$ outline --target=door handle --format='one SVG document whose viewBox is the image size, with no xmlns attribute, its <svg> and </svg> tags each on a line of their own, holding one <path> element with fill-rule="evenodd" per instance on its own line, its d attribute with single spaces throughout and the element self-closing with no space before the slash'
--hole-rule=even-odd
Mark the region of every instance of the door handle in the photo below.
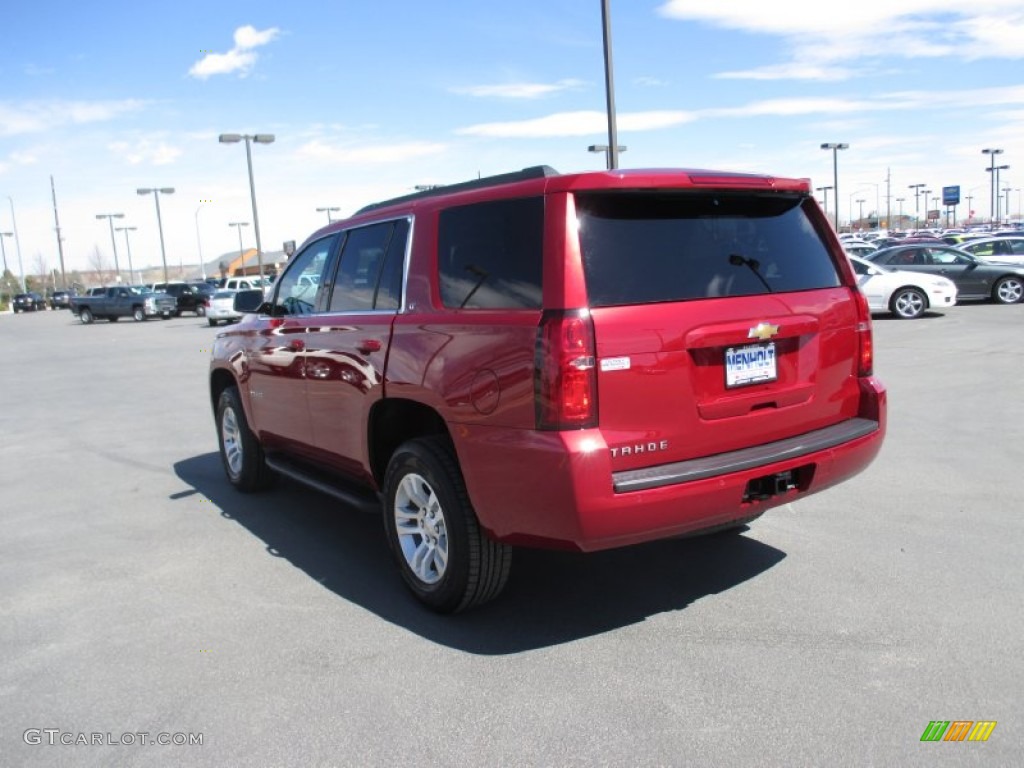
<svg viewBox="0 0 1024 768">
<path fill-rule="evenodd" d="M 373 339 L 364 339 L 357 344 L 356 349 L 364 354 L 380 351 L 382 347 L 380 341 Z"/>
</svg>

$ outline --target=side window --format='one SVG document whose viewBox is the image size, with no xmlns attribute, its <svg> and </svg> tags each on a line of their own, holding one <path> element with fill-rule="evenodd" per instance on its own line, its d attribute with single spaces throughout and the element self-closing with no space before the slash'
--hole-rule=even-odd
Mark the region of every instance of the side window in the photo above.
<svg viewBox="0 0 1024 768">
<path fill-rule="evenodd" d="M 397 310 L 401 308 L 403 276 L 410 223 L 405 219 L 395 222 L 395 229 L 390 241 L 378 285 L 374 308 L 380 310 Z"/>
<path fill-rule="evenodd" d="M 540 308 L 542 296 L 543 221 L 544 215 L 543 198 L 538 197 L 487 202 L 448 209 L 441 213 L 439 223 L 438 258 L 441 297 L 444 306 L 451 308 L 512 309 Z"/>
<path fill-rule="evenodd" d="M 330 302 L 330 311 L 338 312 L 372 310 L 382 265 L 396 224 L 391 221 L 347 231 L 346 241 L 343 248 Z"/>
<path fill-rule="evenodd" d="M 288 315 L 304 315 L 314 313 L 317 309 L 317 300 L 320 282 L 335 238 L 332 236 L 316 241 L 299 253 L 295 255 L 277 283 L 277 288 L 274 296 L 272 312 L 273 316 Z"/>
</svg>

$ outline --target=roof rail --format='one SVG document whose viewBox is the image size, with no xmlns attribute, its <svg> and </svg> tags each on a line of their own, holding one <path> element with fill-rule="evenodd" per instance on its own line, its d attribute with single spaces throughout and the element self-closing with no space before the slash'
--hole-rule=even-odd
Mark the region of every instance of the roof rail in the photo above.
<svg viewBox="0 0 1024 768">
<path fill-rule="evenodd" d="M 475 189 L 501 185 L 517 182 L 560 175 L 555 169 L 546 165 L 529 167 L 515 172 L 511 172 L 444 186 L 439 186 L 402 196 L 370 204 L 358 210 L 355 215 L 361 214 L 396 204 L 436 196 Z"/>
</svg>

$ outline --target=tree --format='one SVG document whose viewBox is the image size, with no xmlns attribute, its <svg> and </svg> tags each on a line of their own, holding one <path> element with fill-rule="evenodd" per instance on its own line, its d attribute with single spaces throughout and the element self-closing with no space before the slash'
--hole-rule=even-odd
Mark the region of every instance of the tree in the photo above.
<svg viewBox="0 0 1024 768">
<path fill-rule="evenodd" d="M 107 285 L 109 276 L 109 264 L 100 249 L 96 244 L 93 251 L 89 257 L 89 264 L 93 272 L 95 282 L 101 285 Z"/>
</svg>

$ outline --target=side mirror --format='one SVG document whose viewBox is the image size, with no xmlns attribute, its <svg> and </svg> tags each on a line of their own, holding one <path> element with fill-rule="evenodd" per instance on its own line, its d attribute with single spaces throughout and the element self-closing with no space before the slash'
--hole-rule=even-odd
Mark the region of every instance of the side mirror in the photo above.
<svg viewBox="0 0 1024 768">
<path fill-rule="evenodd" d="M 233 307 L 236 311 L 246 313 L 258 313 L 264 304 L 264 295 L 262 290 L 253 289 L 251 290 L 242 290 L 237 292 L 234 298 Z"/>
</svg>

